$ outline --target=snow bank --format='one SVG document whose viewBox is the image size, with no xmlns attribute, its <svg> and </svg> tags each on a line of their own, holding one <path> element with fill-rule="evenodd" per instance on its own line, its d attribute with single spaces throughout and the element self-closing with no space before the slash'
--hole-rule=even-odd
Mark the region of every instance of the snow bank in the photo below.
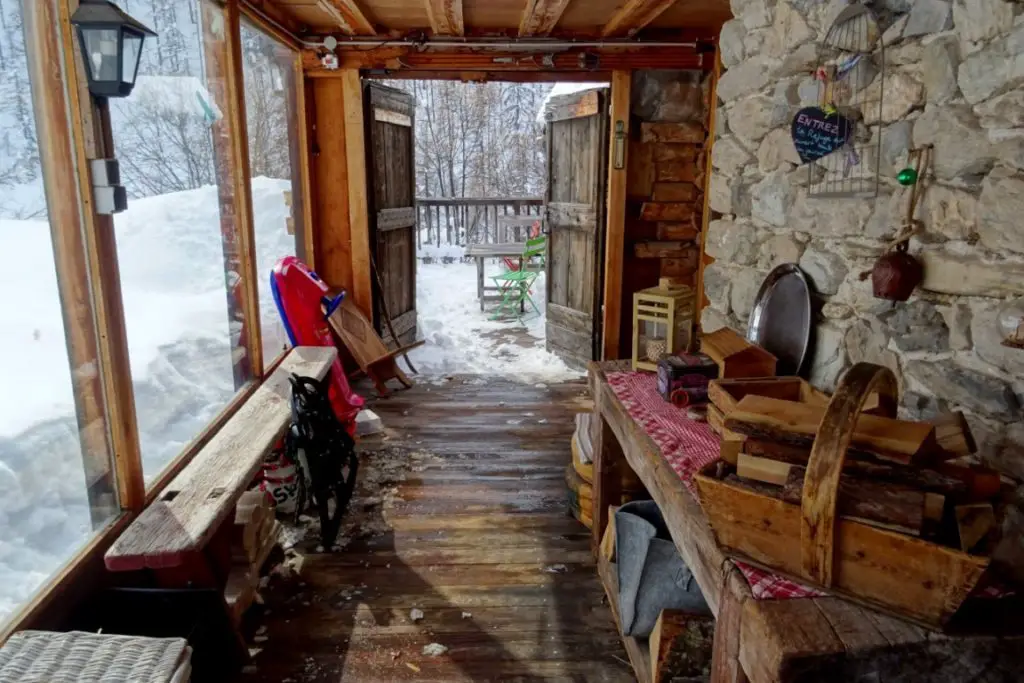
<svg viewBox="0 0 1024 683">
<path fill-rule="evenodd" d="M 545 97 L 537 113 L 536 117 L 537 123 L 545 123 L 549 103 L 553 97 L 589 90 L 609 88 L 609 84 L 604 82 L 564 82 L 555 84 Z"/>
<path fill-rule="evenodd" d="M 19 605 L 84 542 L 92 529 L 54 263 L 49 224 L 44 220 L 0 220 L 0 253 L 7 255 L 0 277 L 4 300 L 4 325 L 0 327 L 0 375 L 5 379 L 0 398 L 0 619 Z M 128 211 L 115 217 L 130 359 L 146 476 L 155 476 L 228 402 L 234 393 L 231 363 L 217 191 L 213 186 L 191 191 L 131 200 Z M 278 258 L 294 251 L 294 238 L 286 234 L 284 194 L 290 182 L 256 177 L 252 184 L 262 325 L 277 328 L 277 314 L 269 289 L 269 271 Z M 95 368 L 78 368 L 79 372 L 95 372 Z"/>
<path fill-rule="evenodd" d="M 544 316 L 533 315 L 525 320 L 526 329 L 532 341 L 526 348 L 516 343 L 523 326 L 519 321 L 490 321 L 489 317 L 495 304 L 489 302 L 487 312 L 481 312 L 476 293 L 476 265 L 459 263 L 420 263 L 417 272 L 417 308 L 420 333 L 427 343 L 410 354 L 414 363 L 421 372 L 428 375 L 469 374 L 498 375 L 520 379 L 524 382 L 553 382 L 579 377 L 580 373 L 569 368 L 561 359 L 545 350 L 544 337 Z M 545 279 L 542 273 L 533 287 L 533 296 L 543 315 Z M 488 264 L 487 276 L 498 274 L 498 264 Z"/>
</svg>

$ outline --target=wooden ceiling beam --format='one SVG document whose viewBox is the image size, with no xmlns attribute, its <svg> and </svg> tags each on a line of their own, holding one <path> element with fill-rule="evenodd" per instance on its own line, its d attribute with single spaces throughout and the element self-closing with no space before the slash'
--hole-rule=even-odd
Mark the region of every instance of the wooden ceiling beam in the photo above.
<svg viewBox="0 0 1024 683">
<path fill-rule="evenodd" d="M 376 32 L 373 26 L 367 19 L 365 15 L 355 0 L 318 0 L 317 5 L 322 11 L 329 15 L 342 31 L 347 35 L 374 36 Z"/>
<path fill-rule="evenodd" d="M 528 0 L 522 16 L 519 28 L 519 35 L 523 37 L 548 35 L 553 31 L 566 8 L 570 0 Z"/>
<path fill-rule="evenodd" d="M 604 73 L 618 69 L 709 69 L 711 64 L 705 64 L 704 56 L 691 47 L 647 47 L 640 45 L 588 49 L 576 48 L 554 54 L 550 67 L 540 69 L 537 56 L 513 51 L 481 51 L 471 48 L 448 49 L 443 51 L 422 50 L 414 46 L 389 45 L 377 48 L 354 50 L 337 49 L 340 69 L 331 70 L 324 67 L 316 50 L 303 50 L 303 67 L 307 77 L 337 77 L 345 68 L 384 71 L 393 74 L 403 71 L 448 72 L 484 72 L 496 76 L 501 73 L 531 73 L 542 74 L 575 73 L 583 74 Z"/>
<path fill-rule="evenodd" d="M 436 35 L 461 36 L 465 34 L 462 0 L 425 0 L 427 13 L 432 31 Z"/>
<path fill-rule="evenodd" d="M 676 0 L 629 0 L 615 13 L 603 28 L 601 32 L 602 37 L 631 36 L 647 25 L 670 7 L 675 4 Z"/>
</svg>

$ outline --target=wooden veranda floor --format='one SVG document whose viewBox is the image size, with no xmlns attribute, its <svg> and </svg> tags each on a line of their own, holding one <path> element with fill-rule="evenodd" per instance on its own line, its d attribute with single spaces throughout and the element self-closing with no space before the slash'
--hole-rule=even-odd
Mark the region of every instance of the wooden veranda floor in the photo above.
<svg viewBox="0 0 1024 683">
<path fill-rule="evenodd" d="M 589 407 L 584 383 L 523 385 L 498 379 L 466 377 L 438 383 L 422 380 L 412 389 L 371 403 L 386 425 L 385 436 L 362 443 L 361 499 L 355 500 L 345 533 L 353 538 L 345 550 L 334 554 L 313 554 L 313 541 L 302 542 L 299 576 L 275 577 L 263 594 L 268 612 L 258 620 L 266 627 L 255 646 L 262 649 L 239 681 L 252 682 L 533 681 L 613 682 L 634 680 L 595 571 L 587 529 L 566 514 L 565 476 L 574 413 Z M 423 647 L 435 642 L 449 649 L 441 656 L 423 655 Z M 414 608 L 424 612 L 417 623 L 409 614 Z"/>
</svg>

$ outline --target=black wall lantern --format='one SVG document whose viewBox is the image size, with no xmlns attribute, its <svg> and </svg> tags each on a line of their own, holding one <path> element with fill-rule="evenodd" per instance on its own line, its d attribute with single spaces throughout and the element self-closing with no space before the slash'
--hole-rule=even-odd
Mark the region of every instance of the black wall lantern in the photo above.
<svg viewBox="0 0 1024 683">
<path fill-rule="evenodd" d="M 141 58 L 143 41 L 147 37 L 156 37 L 156 33 L 127 14 L 114 4 L 105 0 L 82 0 L 71 18 L 71 23 L 76 26 L 85 65 L 90 93 L 98 97 L 124 97 L 130 94 L 134 86 Z"/>
</svg>

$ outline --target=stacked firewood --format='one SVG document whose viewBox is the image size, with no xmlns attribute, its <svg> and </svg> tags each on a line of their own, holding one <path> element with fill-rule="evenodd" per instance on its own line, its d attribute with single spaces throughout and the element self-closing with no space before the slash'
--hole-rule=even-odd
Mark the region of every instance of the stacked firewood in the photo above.
<svg viewBox="0 0 1024 683">
<path fill-rule="evenodd" d="M 962 413 L 945 414 L 928 423 L 889 418 L 881 405 L 867 406 L 855 424 L 839 486 L 837 513 L 838 517 L 925 539 L 976 554 L 988 554 L 996 532 L 996 508 L 1003 484 L 999 474 L 994 470 L 969 462 L 976 446 Z M 723 479 L 799 506 L 802 502 L 804 482 L 810 452 L 826 409 L 826 399 L 804 389 L 802 401 L 777 398 L 772 379 L 759 379 L 743 387 L 744 380 L 715 380 L 708 391 L 717 418 L 708 421 L 722 437 Z M 776 378 L 780 384 L 794 379 Z"/>
<path fill-rule="evenodd" d="M 238 621 L 255 599 L 259 586 L 261 570 L 279 539 L 281 524 L 276 520 L 274 507 L 265 492 L 255 490 L 244 493 L 236 506 L 231 548 L 232 567 L 229 573 L 225 593 L 225 598 L 233 617 Z"/>
</svg>

